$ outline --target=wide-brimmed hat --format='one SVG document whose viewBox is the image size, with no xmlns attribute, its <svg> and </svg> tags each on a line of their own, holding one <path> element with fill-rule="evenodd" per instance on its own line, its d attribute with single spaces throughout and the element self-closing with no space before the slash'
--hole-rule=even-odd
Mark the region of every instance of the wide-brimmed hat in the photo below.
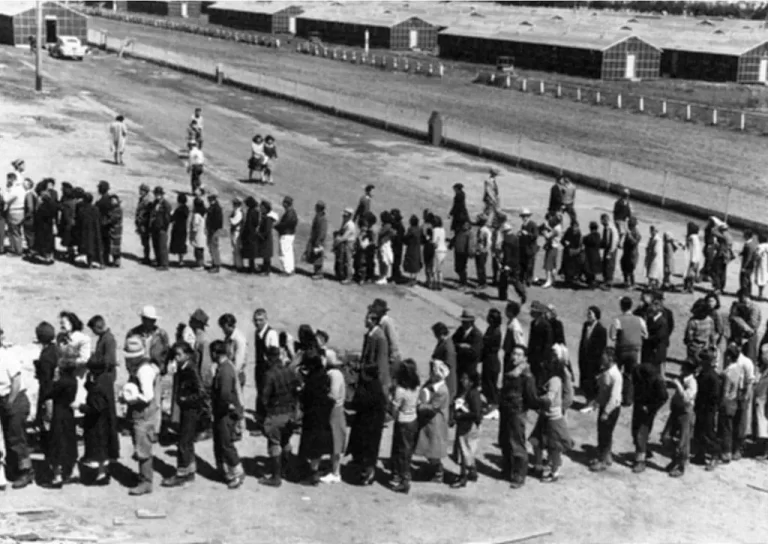
<svg viewBox="0 0 768 544">
<path fill-rule="evenodd" d="M 453 189 L 457 190 L 459 189 L 463 189 L 463 187 L 464 187 L 462 183 L 457 183 L 453 185 Z"/>
<path fill-rule="evenodd" d="M 126 359 L 131 360 L 144 357 L 146 353 L 145 347 L 140 337 L 136 336 L 133 336 L 126 339 L 123 351 L 123 355 Z"/>
<path fill-rule="evenodd" d="M 520 213 L 521 218 L 522 217 L 531 216 L 532 214 L 529 208 L 523 208 Z"/>
<path fill-rule="evenodd" d="M 158 320 L 159 317 L 154 306 L 148 305 L 143 308 L 139 315 L 143 318 L 154 320 Z"/>
<path fill-rule="evenodd" d="M 475 320 L 475 316 L 467 309 L 463 309 L 462 313 L 461 314 L 460 319 L 462 322 L 467 321 L 473 321 Z"/>
<path fill-rule="evenodd" d="M 205 326 L 208 325 L 209 317 L 203 310 L 198 308 L 190 315 L 190 320 L 195 321 Z"/>
<path fill-rule="evenodd" d="M 154 194 L 157 195 L 164 195 L 164 191 L 163 187 L 159 186 L 156 186 L 153 191 Z"/>
<path fill-rule="evenodd" d="M 441 360 L 435 359 L 430 362 L 434 369 L 434 373 L 442 380 L 445 380 L 450 374 L 450 369 L 446 363 Z"/>
</svg>

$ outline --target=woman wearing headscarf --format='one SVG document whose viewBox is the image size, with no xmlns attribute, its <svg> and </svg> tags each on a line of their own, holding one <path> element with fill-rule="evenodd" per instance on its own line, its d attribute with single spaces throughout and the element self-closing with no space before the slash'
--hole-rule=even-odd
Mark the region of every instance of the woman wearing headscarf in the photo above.
<svg viewBox="0 0 768 544">
<path fill-rule="evenodd" d="M 384 424 L 387 404 L 387 398 L 380 382 L 378 369 L 374 366 L 362 366 L 360 377 L 351 400 L 346 403 L 346 410 L 354 413 L 351 424 L 349 443 L 347 447 L 347 454 L 352 456 L 353 464 L 359 467 L 359 484 L 364 485 L 370 485 L 375 481 L 376 466 Z"/>
<path fill-rule="evenodd" d="M 278 219 L 277 213 L 272 210 L 271 202 L 263 199 L 260 205 L 260 222 L 257 234 L 259 252 L 259 256 L 263 259 L 263 263 L 261 273 L 267 275 L 271 274 L 271 259 L 273 255 L 274 238 L 273 231 L 274 225 Z"/>
<path fill-rule="evenodd" d="M 53 264 L 55 248 L 54 226 L 57 214 L 57 204 L 54 200 L 51 194 L 47 189 L 47 183 L 44 181 L 37 185 L 36 190 L 38 197 L 37 205 L 34 214 L 33 220 L 34 238 L 33 251 L 44 264 Z"/>
<path fill-rule="evenodd" d="M 448 445 L 448 426 L 451 397 L 446 384 L 450 371 L 447 365 L 443 361 L 433 360 L 430 363 L 430 375 L 429 382 L 421 389 L 417 411 L 419 423 L 419 434 L 415 454 L 425 457 L 428 461 L 429 478 L 434 483 L 442 483 L 444 475 L 442 460 L 446 457 Z"/>
<path fill-rule="evenodd" d="M 329 396 L 330 388 L 330 383 L 327 373 L 323 367 L 321 355 L 317 353 L 304 358 L 303 364 L 304 370 L 304 384 L 301 392 L 302 430 L 299 451 L 300 458 L 306 462 L 308 470 L 304 484 L 315 486 L 320 483 L 319 467 L 322 456 L 333 452 L 333 438 L 330 423 L 330 416 L 334 403 Z"/>
</svg>

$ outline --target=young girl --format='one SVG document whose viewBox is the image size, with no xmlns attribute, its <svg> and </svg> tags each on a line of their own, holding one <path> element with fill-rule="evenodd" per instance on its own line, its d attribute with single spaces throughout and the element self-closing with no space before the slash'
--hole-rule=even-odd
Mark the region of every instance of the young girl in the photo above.
<svg viewBox="0 0 768 544">
<path fill-rule="evenodd" d="M 193 206 L 193 216 L 189 232 L 190 242 L 194 251 L 195 261 L 194 270 L 202 270 L 204 266 L 204 249 L 206 246 L 205 221 L 206 209 L 203 200 L 199 198 L 195 198 Z"/>
<path fill-rule="evenodd" d="M 213 416 L 213 431 L 214 452 L 217 468 L 223 476 L 228 488 L 233 490 L 239 488 L 243 484 L 245 476 L 238 452 L 233 439 L 238 422 L 243 413 L 238 392 L 238 381 L 234 365 L 227 356 L 227 348 L 225 343 L 219 339 L 210 344 L 211 359 L 217 366 L 212 386 L 211 401 Z"/>
<path fill-rule="evenodd" d="M 462 394 L 455 401 L 454 418 L 456 422 L 456 437 L 454 445 L 454 451 L 456 459 L 461 466 L 461 474 L 459 479 L 450 486 L 453 488 L 461 488 L 466 487 L 468 481 L 477 482 L 477 471 L 475 463 L 475 458 L 479 441 L 479 427 L 482 421 L 482 404 L 480 392 L 480 376 L 472 370 L 461 374 L 460 381 Z"/>
<path fill-rule="evenodd" d="M 93 483 L 97 485 L 107 485 L 109 481 L 108 467 L 110 460 L 119 458 L 119 443 L 113 379 L 104 358 L 93 357 L 88 364 L 89 375 L 86 384 L 87 395 L 85 404 L 80 406 L 80 410 L 84 415 L 83 424 L 85 451 L 81 466 L 95 466 L 97 470 Z"/>
<path fill-rule="evenodd" d="M 198 423 L 205 402 L 206 396 L 196 362 L 194 349 L 188 342 L 179 342 L 173 348 L 173 365 L 175 365 L 174 396 L 180 410 L 180 419 L 178 441 L 177 470 L 175 475 L 163 481 L 161 485 L 165 487 L 176 487 L 183 486 L 194 481 L 196 472 L 195 453 L 194 445 L 196 438 Z"/>
<path fill-rule="evenodd" d="M 76 425 L 74 412 L 72 406 L 78 390 L 78 383 L 75 377 L 76 364 L 70 359 L 62 359 L 55 373 L 55 380 L 50 391 L 44 399 L 52 404 L 51 409 L 50 430 L 47 442 L 46 460 L 53 473 L 51 488 L 60 489 L 65 481 L 70 481 L 78 457 Z"/>
<path fill-rule="evenodd" d="M 252 140 L 251 149 L 251 155 L 248 161 L 249 176 L 248 180 L 253 182 L 253 175 L 255 171 L 259 171 L 259 179 L 255 181 L 261 183 L 263 180 L 263 175 L 262 173 L 266 160 L 264 149 L 264 142 L 261 135 L 257 133 Z"/>
<path fill-rule="evenodd" d="M 693 286 L 698 280 L 702 255 L 702 250 L 701 241 L 699 235 L 699 226 L 690 221 L 687 226 L 686 243 L 686 248 L 688 255 L 688 264 L 684 281 L 684 290 L 688 293 L 693 293 Z"/>
<path fill-rule="evenodd" d="M 270 135 L 266 136 L 263 148 L 263 152 L 265 157 L 264 166 L 264 182 L 270 184 L 274 184 L 272 174 L 274 169 L 275 161 L 278 157 L 274 138 Z"/>
<path fill-rule="evenodd" d="M 395 377 L 395 387 L 390 403 L 389 410 L 395 420 L 392 442 L 391 457 L 392 473 L 391 486 L 394 491 L 408 494 L 410 489 L 411 477 L 411 462 L 419 429 L 416 411 L 419 399 L 419 389 L 420 383 L 417 366 L 413 359 L 406 359 L 401 364 Z"/>
<path fill-rule="evenodd" d="M 566 375 L 567 371 L 562 357 L 553 352 L 544 365 L 544 394 L 541 398 L 549 400 L 549 407 L 540 411 L 538 422 L 531 436 L 530 441 L 534 448 L 535 469 L 541 476 L 541 482 L 556 482 L 559 478 L 559 470 L 562 464 L 562 453 L 569 450 L 573 444 L 569 434 L 564 412 L 569 401 L 566 397 Z M 544 468 L 543 455 L 544 448 L 547 450 L 549 467 Z"/>
<path fill-rule="evenodd" d="M 179 193 L 177 201 L 178 205 L 171 217 L 170 254 L 178 256 L 178 266 L 182 268 L 184 257 L 187 251 L 187 228 L 189 216 L 189 210 L 187 206 L 187 195 L 183 193 Z"/>
<path fill-rule="evenodd" d="M 442 290 L 443 286 L 443 274 L 442 270 L 448 249 L 445 231 L 442 220 L 439 216 L 435 215 L 432 218 L 432 242 L 434 246 L 434 258 L 432 270 L 433 289 L 438 290 Z"/>
<path fill-rule="evenodd" d="M 346 386 L 344 376 L 341 370 L 342 362 L 335 357 L 328 357 L 324 350 L 322 350 L 324 363 L 326 367 L 330 385 L 328 397 L 334 402 L 330 415 L 330 424 L 332 436 L 332 471 L 321 478 L 320 482 L 333 484 L 341 482 L 340 471 L 341 458 L 346 444 L 346 426 L 344 408 L 346 397 Z M 318 331 L 317 336 L 323 331 Z"/>
</svg>

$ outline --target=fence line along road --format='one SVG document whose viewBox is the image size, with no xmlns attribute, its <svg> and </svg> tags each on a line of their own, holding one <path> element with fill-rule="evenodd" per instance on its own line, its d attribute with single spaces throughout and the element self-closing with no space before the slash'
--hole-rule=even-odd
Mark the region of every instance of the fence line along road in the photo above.
<svg viewBox="0 0 768 544">
<path fill-rule="evenodd" d="M 767 223 L 753 219 L 768 217 L 768 194 L 749 191 L 732 184 L 714 184 L 688 178 L 669 171 L 659 172 L 636 167 L 623 162 L 574 151 L 561 146 L 535 141 L 516 133 L 493 130 L 446 116 L 443 127 L 443 145 L 491 159 L 553 175 L 562 173 L 583 184 L 605 191 L 617 193 L 624 187 L 631 189 L 635 199 L 700 217 L 715 215 L 725 217 L 733 226 L 765 229 Z M 89 43 L 114 52 L 122 51 L 125 55 L 249 90 L 286 99 L 327 112 L 420 139 L 427 139 L 430 111 L 402 108 L 368 99 L 357 98 L 319 89 L 303 83 L 228 67 L 222 64 L 134 42 L 126 45 L 120 40 L 90 28 L 88 32 Z"/>
</svg>

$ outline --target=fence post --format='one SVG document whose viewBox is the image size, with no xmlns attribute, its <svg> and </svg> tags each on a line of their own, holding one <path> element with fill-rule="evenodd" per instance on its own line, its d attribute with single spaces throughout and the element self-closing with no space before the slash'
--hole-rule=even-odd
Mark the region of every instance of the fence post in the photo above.
<svg viewBox="0 0 768 544">
<path fill-rule="evenodd" d="M 540 93 L 541 95 L 545 94 L 545 83 L 542 79 L 542 81 L 540 81 Z"/>
<path fill-rule="evenodd" d="M 522 92 L 526 92 L 527 90 L 527 80 L 524 78 L 523 77 L 521 84 L 521 88 Z"/>
<path fill-rule="evenodd" d="M 439 76 L 441 79 L 444 75 L 444 66 L 441 62 L 439 65 Z"/>
<path fill-rule="evenodd" d="M 733 186 L 732 182 L 728 187 L 727 192 L 724 219 L 727 224 L 729 217 L 729 211 L 730 207 L 731 195 L 733 187 Z"/>
<path fill-rule="evenodd" d="M 664 100 L 662 102 L 662 116 L 667 116 L 667 102 L 668 101 Z"/>
<path fill-rule="evenodd" d="M 403 70 L 406 72 L 410 71 L 409 70 L 409 63 L 407 58 L 405 59 L 404 60 L 404 65 Z"/>
<path fill-rule="evenodd" d="M 686 104 L 686 121 L 691 121 L 691 106 L 690 104 Z"/>
<path fill-rule="evenodd" d="M 743 131 L 745 130 L 745 114 L 746 113 L 742 112 L 740 114 L 740 130 Z"/>
<path fill-rule="evenodd" d="M 618 94 L 617 97 L 617 105 L 618 109 L 622 109 L 622 98 L 621 94 Z"/>
<path fill-rule="evenodd" d="M 558 84 L 557 87 L 556 94 L 557 98 L 561 98 L 562 96 L 562 89 L 561 84 Z"/>
<path fill-rule="evenodd" d="M 491 73 L 490 75 L 489 82 L 491 84 L 495 83 L 496 75 L 495 73 Z"/>
<path fill-rule="evenodd" d="M 221 85 L 223 82 L 224 75 L 221 63 L 217 64 L 216 65 L 215 73 L 216 77 L 216 81 L 218 85 Z"/>
<path fill-rule="evenodd" d="M 644 112 L 644 99 L 645 98 L 641 97 L 639 99 L 639 110 L 641 113 Z"/>
<path fill-rule="evenodd" d="M 665 207 L 666 194 L 667 190 L 668 178 L 668 171 L 666 170 L 664 171 L 663 180 L 662 190 L 661 201 L 661 208 Z"/>
<path fill-rule="evenodd" d="M 429 76 L 433 76 L 434 75 L 434 71 L 433 64 L 431 63 L 429 63 L 428 68 L 428 74 Z"/>
<path fill-rule="evenodd" d="M 600 91 L 597 91 L 596 94 L 596 104 L 598 104 L 599 105 L 601 101 L 601 95 Z"/>
<path fill-rule="evenodd" d="M 422 63 L 418 62 L 416 64 L 416 73 L 420 73 L 421 71 L 421 64 Z"/>
<path fill-rule="evenodd" d="M 576 99 L 579 103 L 582 99 L 581 88 L 579 87 L 577 87 L 577 95 Z"/>
</svg>

